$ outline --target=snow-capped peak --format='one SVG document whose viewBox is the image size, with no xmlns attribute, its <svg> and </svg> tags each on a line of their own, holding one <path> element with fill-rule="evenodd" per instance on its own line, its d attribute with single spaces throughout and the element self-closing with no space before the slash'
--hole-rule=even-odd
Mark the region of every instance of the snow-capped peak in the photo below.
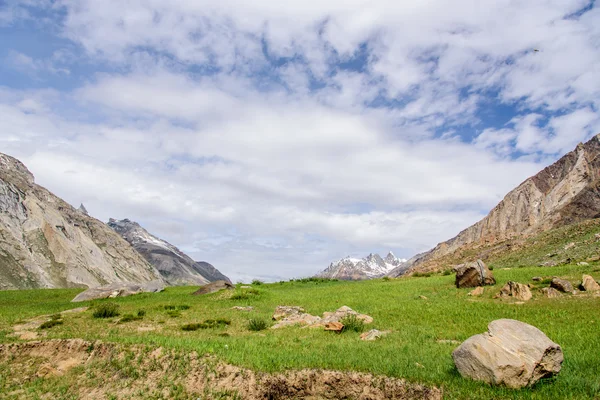
<svg viewBox="0 0 600 400">
<path fill-rule="evenodd" d="M 366 257 L 361 259 L 348 256 L 330 264 L 331 265 L 317 276 L 340 279 L 369 279 L 379 277 L 384 275 L 401 264 L 404 260 L 397 259 L 391 252 L 383 259 L 380 255 L 375 253 L 371 253 Z"/>
</svg>

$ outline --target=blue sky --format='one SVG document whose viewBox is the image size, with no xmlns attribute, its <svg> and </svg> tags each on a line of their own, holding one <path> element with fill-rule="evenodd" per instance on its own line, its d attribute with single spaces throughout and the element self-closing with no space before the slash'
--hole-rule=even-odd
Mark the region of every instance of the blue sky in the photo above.
<svg viewBox="0 0 600 400">
<path fill-rule="evenodd" d="M 24 161 L 36 176 L 37 181 L 76 206 L 82 201 L 97 219 L 130 218 L 199 259 L 209 261 L 235 280 L 288 278 L 313 274 L 340 257 L 390 251 L 407 258 L 451 237 L 486 214 L 510 189 L 600 130 L 598 108 L 600 97 L 600 12 L 595 2 L 546 0 L 478 2 L 472 0 L 411 2 L 379 1 L 289 1 L 284 8 L 270 1 L 134 1 L 0 0 L 0 150 Z"/>
</svg>

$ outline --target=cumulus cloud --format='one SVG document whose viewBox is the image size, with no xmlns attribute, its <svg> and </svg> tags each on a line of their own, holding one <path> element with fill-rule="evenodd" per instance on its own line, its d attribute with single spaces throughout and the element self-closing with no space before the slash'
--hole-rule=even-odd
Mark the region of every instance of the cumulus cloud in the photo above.
<svg viewBox="0 0 600 400">
<path fill-rule="evenodd" d="M 171 1 L 103 2 L 62 0 L 19 8 L 28 15 L 10 18 L 25 20 L 41 10 L 51 19 L 51 31 L 70 42 L 69 57 L 59 59 L 72 74 L 70 87 L 56 87 L 50 78 L 45 89 L 9 86 L 0 92 L 0 146 L 25 161 L 40 182 L 75 205 L 82 201 L 96 218 L 131 218 L 200 259 L 206 259 L 235 279 L 292 277 L 313 274 L 338 257 L 391 249 L 406 258 L 454 235 L 486 214 L 507 191 L 598 129 L 598 87 L 593 80 L 600 65 L 598 8 L 585 1 L 560 2 L 551 0 L 503 1 L 487 4 L 464 0 L 449 7 L 446 2 L 290 1 L 285 8 L 268 1 Z M 11 49 L 11 60 L 34 71 L 49 65 L 23 48 Z M 512 110 L 501 123 L 489 120 L 481 113 L 499 104 Z"/>
</svg>

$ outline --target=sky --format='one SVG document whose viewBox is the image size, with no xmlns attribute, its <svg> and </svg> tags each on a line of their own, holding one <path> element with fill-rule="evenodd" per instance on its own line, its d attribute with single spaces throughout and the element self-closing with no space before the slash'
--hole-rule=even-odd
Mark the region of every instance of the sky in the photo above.
<svg viewBox="0 0 600 400">
<path fill-rule="evenodd" d="M 313 275 L 344 256 L 363 257 L 373 251 L 408 258 L 452 237 L 487 214 L 513 187 L 600 131 L 600 5 L 589 0 L 421 0 L 417 1 L 359 0 L 299 1 L 243 0 L 0 0 L 0 151 L 22 160 L 36 177 L 36 182 L 77 207 L 83 202 L 91 215 L 101 220 L 130 218 L 198 260 L 208 261 L 235 281 L 288 279 Z"/>
</svg>

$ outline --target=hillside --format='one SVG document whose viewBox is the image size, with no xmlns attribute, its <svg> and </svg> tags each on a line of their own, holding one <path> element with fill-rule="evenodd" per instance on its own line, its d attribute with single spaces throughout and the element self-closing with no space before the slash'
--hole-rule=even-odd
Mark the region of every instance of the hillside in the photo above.
<svg viewBox="0 0 600 400">
<path fill-rule="evenodd" d="M 441 270 L 465 261 L 459 254 L 481 254 L 485 255 L 485 251 L 503 243 L 507 243 L 552 229 L 595 218 L 600 217 L 600 135 L 594 137 L 584 144 L 580 144 L 553 164 L 526 180 L 506 195 L 502 201 L 482 220 L 462 231 L 455 237 L 439 244 L 431 250 L 415 257 L 409 261 L 410 268 L 408 272 L 419 271 L 423 272 Z M 403 275 L 407 270 L 395 269 L 388 274 L 393 277 Z"/>
<path fill-rule="evenodd" d="M 128 219 L 118 221 L 114 219 L 110 219 L 108 225 L 125 239 L 129 243 L 152 265 L 158 270 L 163 277 L 165 281 L 171 285 L 202 285 L 212 281 L 221 280 L 231 281 L 229 279 L 208 262 L 196 262 L 173 245 L 151 234 L 137 223 Z"/>
<path fill-rule="evenodd" d="M 103 223 L 78 210 L 34 182 L 34 177 L 22 163 L 14 158 L 0 153 L 0 289 L 60 288 L 97 286 L 118 281 L 143 282 L 161 279 L 159 272 L 153 267 L 121 237 Z"/>
</svg>

